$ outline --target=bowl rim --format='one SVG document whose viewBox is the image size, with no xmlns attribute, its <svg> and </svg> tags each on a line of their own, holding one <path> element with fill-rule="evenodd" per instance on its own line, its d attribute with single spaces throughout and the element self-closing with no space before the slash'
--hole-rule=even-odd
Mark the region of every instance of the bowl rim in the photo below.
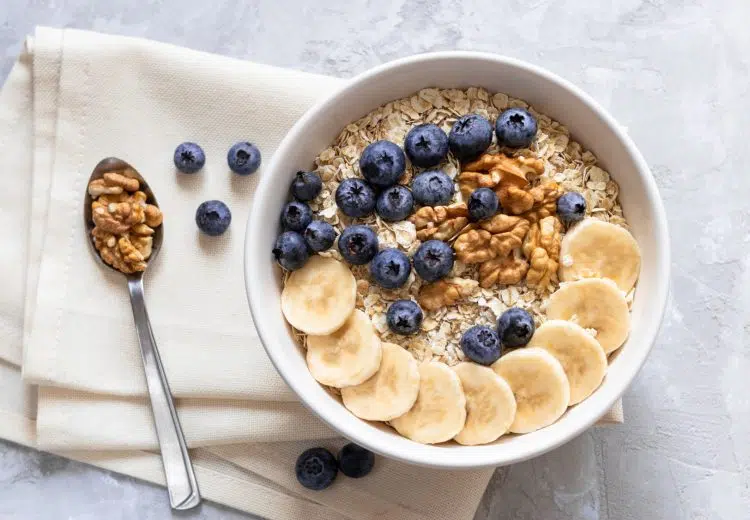
<svg viewBox="0 0 750 520">
<path fill-rule="evenodd" d="M 633 161 L 646 186 L 645 195 L 655 215 L 653 230 L 658 250 L 655 270 L 658 283 L 653 289 L 655 295 L 651 300 L 653 318 L 645 331 L 648 345 L 639 352 L 626 373 L 620 373 L 621 388 L 600 404 L 599 412 L 580 420 L 557 437 L 551 436 L 533 447 L 515 455 L 484 458 L 441 457 L 435 453 L 425 456 L 423 452 L 395 453 L 380 445 L 370 442 L 370 435 L 361 435 L 348 425 L 335 424 L 310 403 L 294 377 L 269 346 L 273 343 L 273 336 L 262 326 L 263 306 L 268 304 L 261 292 L 252 290 L 253 272 L 250 253 L 254 237 L 267 223 L 257 204 L 253 204 L 247 222 L 244 249 L 245 288 L 252 316 L 260 339 L 267 354 L 275 368 L 303 405 L 333 430 L 346 438 L 382 455 L 412 464 L 443 469 L 473 469 L 499 466 L 516 463 L 541 455 L 558 447 L 576 437 L 596 423 L 628 389 L 645 362 L 657 338 L 666 310 L 669 291 L 670 251 L 666 212 L 653 175 L 641 153 L 620 124 L 588 94 L 567 80 L 543 68 L 518 59 L 494 53 L 470 51 L 442 51 L 414 55 L 387 62 L 360 73 L 311 106 L 285 135 L 264 171 L 275 171 L 284 151 L 301 138 L 303 131 L 311 120 L 334 105 L 341 95 L 392 69 L 407 67 L 416 63 L 446 60 L 467 59 L 514 67 L 539 76 L 574 95 L 610 127 Z M 273 182 L 271 174 L 262 175 L 253 198 L 269 189 Z M 476 448 L 492 448 L 491 444 Z M 461 446 L 468 449 L 473 446 Z"/>
</svg>

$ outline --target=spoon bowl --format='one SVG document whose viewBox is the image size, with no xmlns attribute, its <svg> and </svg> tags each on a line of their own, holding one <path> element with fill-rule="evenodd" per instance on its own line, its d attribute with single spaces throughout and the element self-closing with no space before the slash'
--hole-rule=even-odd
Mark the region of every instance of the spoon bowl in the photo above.
<svg viewBox="0 0 750 520">
<path fill-rule="evenodd" d="M 88 243 L 95 257 L 101 264 L 114 271 L 127 276 L 141 278 L 145 271 L 138 272 L 131 274 L 125 274 L 104 262 L 94 244 L 93 238 L 91 233 L 94 227 L 92 208 L 93 197 L 89 194 L 88 187 L 92 181 L 103 178 L 105 173 L 118 173 L 130 178 L 138 179 L 140 185 L 139 190 L 145 193 L 147 197 L 147 203 L 160 207 L 150 186 L 137 170 L 124 160 L 114 157 L 109 157 L 102 160 L 96 165 L 89 178 L 86 185 L 83 208 L 84 226 L 88 239 Z M 157 256 L 162 246 L 164 222 L 160 225 L 154 228 L 152 248 L 151 254 L 146 263 L 147 268 Z"/>
</svg>

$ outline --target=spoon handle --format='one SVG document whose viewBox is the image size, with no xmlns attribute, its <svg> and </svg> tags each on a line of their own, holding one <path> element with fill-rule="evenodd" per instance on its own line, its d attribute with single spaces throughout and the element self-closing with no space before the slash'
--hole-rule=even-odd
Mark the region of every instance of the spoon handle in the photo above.
<svg viewBox="0 0 750 520">
<path fill-rule="evenodd" d="M 173 509 L 184 510 L 197 506 L 201 499 L 196 479 L 182 430 L 150 324 L 145 302 L 142 276 L 128 276 L 128 285 L 133 313 L 140 346 L 156 432 L 158 438 L 171 506 Z"/>
</svg>

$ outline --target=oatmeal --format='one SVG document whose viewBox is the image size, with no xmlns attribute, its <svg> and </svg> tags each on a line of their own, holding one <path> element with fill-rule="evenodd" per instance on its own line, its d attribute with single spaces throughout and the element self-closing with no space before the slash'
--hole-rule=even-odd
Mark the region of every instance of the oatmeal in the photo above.
<svg viewBox="0 0 750 520">
<path fill-rule="evenodd" d="M 412 256 L 424 238 L 450 240 L 468 221 L 460 208 L 424 206 L 405 221 L 390 223 L 375 215 L 357 219 L 350 219 L 337 208 L 333 193 L 344 178 L 361 178 L 358 160 L 368 144 L 383 139 L 402 145 L 407 132 L 418 123 L 434 123 L 447 132 L 459 116 L 474 112 L 494 122 L 500 112 L 510 107 L 527 108 L 539 123 L 536 138 L 528 149 L 499 149 L 494 141 L 486 153 L 496 156 L 493 164 L 470 163 L 463 168 L 452 154 L 439 167 L 458 183 L 453 204 L 464 203 L 473 189 L 486 186 L 497 190 L 501 202 L 521 210 L 525 220 L 534 220 L 547 215 L 555 194 L 550 195 L 551 182 L 557 185 L 552 191 L 575 191 L 584 195 L 590 217 L 627 227 L 617 197 L 619 188 L 606 171 L 596 165 L 596 157 L 571 138 L 563 125 L 536 111 L 524 102 L 501 93 L 492 94 L 480 88 L 442 90 L 429 88 L 410 97 L 391 102 L 346 127 L 331 146 L 320 153 L 315 162 L 323 184 L 321 196 L 309 203 L 314 212 L 340 232 L 353 222 L 367 224 L 376 230 L 381 247 L 395 247 Z M 358 305 L 371 319 L 383 339 L 405 346 L 418 360 L 434 359 L 452 365 L 464 359 L 459 343 L 463 333 L 474 324 L 492 325 L 505 310 L 516 305 L 528 310 L 539 326 L 545 319 L 543 307 L 549 295 L 557 286 L 549 256 L 541 254 L 545 249 L 534 247 L 530 283 L 523 259 L 507 256 L 478 264 L 457 260 L 449 277 L 468 287 L 452 303 L 426 312 L 421 331 L 413 336 L 397 336 L 388 329 L 385 316 L 389 303 L 402 298 L 420 299 L 420 291 L 425 284 L 413 271 L 403 288 L 388 291 L 370 282 L 360 294 Z M 408 163 L 400 183 L 407 185 L 420 170 Z M 370 275 L 367 267 L 353 266 L 356 280 L 369 282 Z M 533 187 L 526 191 L 512 184 L 519 175 L 534 181 Z M 474 242 L 486 234 L 472 231 L 462 242 Z M 510 283 L 522 272 L 523 280 L 510 286 L 498 285 L 490 281 Z M 341 254 L 334 248 L 321 253 L 341 260 Z M 498 170 L 506 175 L 497 175 L 495 180 L 480 172 Z M 542 201 L 535 210 L 532 189 Z M 487 288 L 479 285 L 483 277 Z"/>
<path fill-rule="evenodd" d="M 617 197 L 618 187 L 591 154 L 570 138 L 566 128 L 518 100 L 474 88 L 464 90 L 425 89 L 409 98 L 391 102 L 346 127 L 334 143 L 317 157 L 315 171 L 298 173 L 295 183 L 309 184 L 319 195 L 287 203 L 280 218 L 285 230 L 277 239 L 272 254 L 285 271 L 281 309 L 305 350 L 310 375 L 339 397 L 350 411 L 363 419 L 383 421 L 412 441 L 431 444 L 449 441 L 470 445 L 490 443 L 506 433 L 528 433 L 550 425 L 599 388 L 608 369 L 607 355 L 624 345 L 630 330 L 630 304 L 640 268 L 640 251 L 625 222 Z M 292 207 L 306 219 L 303 226 L 284 218 Z"/>
</svg>

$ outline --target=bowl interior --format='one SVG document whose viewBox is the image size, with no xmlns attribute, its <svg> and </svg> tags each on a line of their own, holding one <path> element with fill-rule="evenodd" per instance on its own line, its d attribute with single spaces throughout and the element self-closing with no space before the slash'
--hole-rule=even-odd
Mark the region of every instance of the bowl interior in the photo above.
<svg viewBox="0 0 750 520">
<path fill-rule="evenodd" d="M 453 52 L 416 56 L 381 66 L 356 78 L 326 100 L 312 108 L 293 128 L 284 140 L 267 168 L 256 192 L 248 225 L 245 262 L 247 290 L 256 327 L 272 361 L 280 373 L 305 404 L 342 435 L 383 455 L 422 465 L 449 468 L 464 468 L 510 464 L 541 454 L 569 440 L 591 425 L 605 413 L 625 390 L 644 361 L 656 336 L 666 302 L 668 273 L 668 241 L 664 211 L 653 179 L 644 161 L 630 140 L 610 117 L 587 96 L 570 84 L 543 70 L 514 60 L 487 54 Z M 307 369 L 303 353 L 290 334 L 279 305 L 280 290 L 279 273 L 269 253 L 279 230 L 268 221 L 275 222 L 288 193 L 287 186 L 297 170 L 312 167 L 315 156 L 332 142 L 344 126 L 389 101 L 407 96 L 425 87 L 463 88 L 480 85 L 492 93 L 502 92 L 527 101 L 539 111 L 566 125 L 575 139 L 595 154 L 603 166 L 620 185 L 620 200 L 633 233 L 643 251 L 642 268 L 632 310 L 632 327 L 629 339 L 611 361 L 609 371 L 601 387 L 585 401 L 571 408 L 555 424 L 531 434 L 505 436 L 493 444 L 467 447 L 451 443 L 433 446 L 423 445 L 405 439 L 387 427 L 362 421 L 349 412 L 311 377 Z"/>
</svg>

